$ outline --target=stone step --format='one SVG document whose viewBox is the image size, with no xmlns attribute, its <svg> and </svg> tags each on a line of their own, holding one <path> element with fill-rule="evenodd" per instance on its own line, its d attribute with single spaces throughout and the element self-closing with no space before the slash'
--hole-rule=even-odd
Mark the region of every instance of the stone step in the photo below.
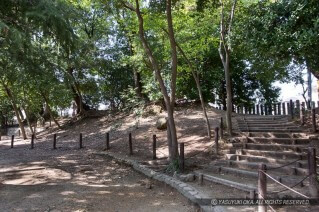
<svg viewBox="0 0 319 212">
<path fill-rule="evenodd" d="M 247 129 L 249 128 L 240 128 L 239 126 L 239 130 L 243 132 L 287 132 L 285 133 L 294 132 L 303 132 L 303 130 L 299 129 L 274 129 L 264 128 L 265 129 L 258 128 L 260 129 L 251 128 Z"/>
<path fill-rule="evenodd" d="M 267 169 L 275 169 L 270 171 L 280 175 L 284 174 L 289 175 L 304 176 L 308 174 L 308 170 L 305 168 L 300 168 L 295 166 L 300 166 L 297 164 L 301 164 L 302 167 L 307 167 L 307 161 L 299 161 L 291 164 L 287 166 L 281 167 L 282 166 L 289 163 L 294 162 L 290 160 L 291 161 L 285 161 L 285 164 L 279 163 L 273 163 L 275 162 L 269 163 L 265 162 Z M 212 165 L 217 166 L 221 166 L 235 168 L 243 169 L 253 171 L 259 170 L 260 162 L 241 161 L 229 160 L 219 160 Z M 280 167 L 282 168 L 277 168 Z"/>
<path fill-rule="evenodd" d="M 294 145 L 288 144 L 290 145 L 282 144 L 276 144 L 278 145 L 272 144 L 246 143 L 247 144 L 239 143 L 233 143 L 232 146 L 236 148 L 248 149 L 272 151 L 287 151 L 291 150 L 292 151 L 301 153 L 302 152 L 308 147 L 304 145 Z"/>
<path fill-rule="evenodd" d="M 216 174 L 214 173 L 202 170 L 200 171 L 196 171 L 194 172 L 197 178 L 198 177 L 203 174 L 203 179 L 210 182 L 219 184 L 240 190 L 249 193 L 253 191 L 258 194 L 257 186 L 257 182 L 258 182 L 257 178 L 252 179 L 250 178 L 241 178 L 237 176 Z M 300 196 L 294 195 L 294 193 L 290 193 L 278 194 L 271 194 L 271 191 L 272 192 L 284 189 L 284 188 L 268 179 L 267 181 L 267 192 L 268 192 L 267 196 L 269 197 L 284 198 L 284 197 L 288 198 L 293 197 L 298 198 Z M 308 195 L 306 191 L 310 188 L 307 187 L 309 186 L 303 187 L 298 186 L 293 189 L 300 191 L 298 192 L 306 193 L 306 195 Z M 283 183 L 288 186 L 292 186 L 297 180 L 295 178 L 294 182 L 288 183 Z M 302 179 L 301 176 L 299 179 Z"/>
<path fill-rule="evenodd" d="M 256 127 L 273 128 L 278 128 L 276 127 L 286 128 L 297 127 L 297 126 L 292 124 L 288 124 L 284 123 L 286 124 L 270 123 L 238 123 L 239 125 L 239 127 Z"/>
<path fill-rule="evenodd" d="M 284 119 L 288 119 L 291 117 L 284 115 L 276 115 L 268 116 L 252 115 L 247 115 L 245 116 L 238 116 L 237 119 L 251 119 L 266 120 L 271 120 Z"/>
<path fill-rule="evenodd" d="M 273 143 L 295 145 L 295 144 L 300 145 L 305 145 L 309 144 L 310 140 L 307 138 L 278 138 L 272 137 L 268 138 L 260 137 L 248 137 L 248 142 L 257 143 Z"/>
<path fill-rule="evenodd" d="M 239 179 L 232 177 L 227 176 L 223 176 L 216 174 L 207 174 L 200 171 L 196 171 L 194 172 L 197 177 L 201 175 L 202 173 L 204 180 L 211 182 L 220 184 L 234 188 L 235 188 L 242 191 L 248 192 L 253 191 L 257 191 L 257 187 L 253 184 L 250 184 L 250 185 L 245 182 L 240 182 L 240 179 Z"/>
<path fill-rule="evenodd" d="M 294 123 L 290 121 L 291 120 L 285 119 L 280 119 L 274 120 L 268 119 L 270 120 L 254 119 L 236 119 L 237 121 L 237 123 L 250 123 L 248 122 L 257 123 Z"/>
<path fill-rule="evenodd" d="M 248 121 L 237 121 L 237 123 L 239 126 L 252 125 L 256 125 L 261 126 L 268 125 L 283 126 L 287 126 L 285 125 L 292 126 L 296 126 L 295 124 L 288 122 L 264 122 Z"/>
<path fill-rule="evenodd" d="M 222 166 L 212 165 L 214 166 L 209 166 L 209 170 L 213 171 L 216 174 L 231 174 L 237 176 L 249 178 L 258 179 L 258 169 L 252 170 L 248 170 L 244 169 L 236 168 Z M 281 174 L 283 173 L 271 171 L 266 171 L 272 176 L 279 181 L 283 183 L 297 183 L 304 177 L 293 175 L 294 176 L 285 175 Z"/>
<path fill-rule="evenodd" d="M 250 132 L 246 134 L 248 135 L 246 136 L 251 137 L 256 137 L 273 138 L 271 137 L 278 138 L 307 138 L 308 140 L 309 136 L 305 133 L 290 133 L 282 132 L 284 133 L 278 132 L 280 133 L 272 132 Z"/>
<path fill-rule="evenodd" d="M 289 159 L 302 159 L 306 160 L 307 158 L 307 154 L 303 153 L 298 153 L 290 151 L 270 151 L 262 150 L 244 149 L 240 149 L 232 148 L 227 152 L 230 154 L 234 154 L 256 156 L 271 157 L 269 158 L 284 159 L 282 160 Z"/>
<path fill-rule="evenodd" d="M 241 130 L 243 130 L 258 131 L 263 130 L 265 132 L 290 132 L 294 131 L 293 132 L 297 131 L 298 132 L 302 132 L 302 129 L 301 129 L 297 127 L 266 127 L 268 126 L 260 127 L 254 127 L 256 126 L 250 127 L 240 126 L 238 128 Z"/>
<path fill-rule="evenodd" d="M 277 151 L 270 151 L 256 150 L 242 149 L 244 150 L 239 150 L 243 152 L 241 153 L 245 155 L 258 156 L 269 157 L 281 159 L 285 160 L 286 159 L 307 159 L 307 155 L 302 153 L 297 153 L 289 151 L 275 152 Z"/>
<path fill-rule="evenodd" d="M 225 155 L 226 159 L 230 160 L 234 160 L 239 161 L 244 160 L 250 162 L 270 163 L 279 163 L 283 164 L 287 163 L 286 160 L 273 158 L 261 156 L 248 155 L 234 154 L 227 154 Z"/>
</svg>

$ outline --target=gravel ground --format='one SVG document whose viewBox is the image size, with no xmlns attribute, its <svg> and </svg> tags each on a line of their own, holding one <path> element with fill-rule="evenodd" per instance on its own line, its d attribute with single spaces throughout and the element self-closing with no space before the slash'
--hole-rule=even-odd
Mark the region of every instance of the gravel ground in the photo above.
<svg viewBox="0 0 319 212">
<path fill-rule="evenodd" d="M 193 211 L 198 210 L 190 205 L 188 201 L 176 191 L 158 182 L 151 182 L 146 178 L 124 165 L 118 164 L 111 159 L 92 155 L 96 152 L 101 151 L 105 148 L 105 133 L 110 131 L 111 151 L 121 155 L 128 155 L 128 134 L 132 132 L 134 154 L 131 158 L 146 163 L 151 162 L 152 152 L 152 135 L 157 134 L 157 149 L 158 163 L 165 163 L 167 156 L 166 131 L 157 130 L 155 124 L 158 117 L 162 117 L 166 114 L 162 112 L 148 117 L 137 117 L 133 115 L 125 116 L 107 116 L 88 118 L 66 125 L 61 129 L 48 126 L 38 133 L 34 149 L 30 150 L 30 139 L 21 140 L 18 135 L 18 130 L 10 130 L 15 133 L 14 149 L 10 148 L 10 137 L 2 137 L 0 144 L 0 211 L 184 211 Z M 177 107 L 176 118 L 179 142 L 185 142 L 186 158 L 207 149 L 211 144 L 206 135 L 205 123 L 200 109 L 189 109 L 178 111 Z M 220 115 L 217 111 L 209 111 L 212 124 L 217 126 Z M 194 162 L 210 160 L 204 152 L 189 160 Z M 53 150 L 53 133 L 57 133 L 57 149 Z M 84 149 L 79 150 L 79 136 L 82 132 Z M 61 123 L 68 120 L 60 120 Z"/>
<path fill-rule="evenodd" d="M 176 191 L 160 183 L 151 181 L 125 165 L 116 163 L 112 159 L 93 155 L 94 150 L 88 146 L 80 151 L 75 143 L 69 142 L 64 145 L 60 142 L 58 150 L 52 150 L 52 141 L 44 139 L 36 141 L 34 150 L 30 149 L 30 140 L 17 140 L 13 149 L 10 149 L 10 140 L 4 137 L 0 143 L 0 211 L 73 211 L 191 211 L 197 211 L 194 207 L 189 204 L 187 200 Z"/>
</svg>

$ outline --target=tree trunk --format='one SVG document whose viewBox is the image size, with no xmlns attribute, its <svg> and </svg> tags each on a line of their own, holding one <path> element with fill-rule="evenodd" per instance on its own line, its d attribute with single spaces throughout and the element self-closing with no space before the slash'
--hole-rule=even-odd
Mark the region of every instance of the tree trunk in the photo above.
<svg viewBox="0 0 319 212">
<path fill-rule="evenodd" d="M 24 126 L 20 117 L 19 112 L 17 107 L 16 102 L 13 95 L 12 95 L 11 91 L 7 85 L 3 82 L 2 83 L 5 89 L 7 95 L 11 101 L 12 105 L 16 115 L 19 126 L 24 140 L 27 139 L 27 138 Z"/>
<path fill-rule="evenodd" d="M 48 111 L 50 115 L 52 121 L 53 119 L 54 123 L 59 127 L 57 128 L 61 128 L 60 124 L 58 122 L 53 115 L 51 109 L 47 98 L 44 94 L 44 93 L 41 92 L 43 91 L 40 91 L 43 98 L 48 107 Z"/>
<path fill-rule="evenodd" d="M 18 108 L 18 110 L 21 120 L 23 121 L 25 118 L 20 108 Z"/>
<path fill-rule="evenodd" d="M 82 95 L 80 90 L 79 85 L 76 80 L 73 74 L 73 70 L 72 68 L 68 68 L 68 73 L 72 79 L 73 83 L 72 82 L 70 83 L 72 94 L 73 92 L 73 97 L 75 102 L 77 106 L 77 114 L 84 114 L 85 112 L 86 111 L 90 109 L 91 108 L 87 105 L 83 103 L 83 100 Z"/>
<path fill-rule="evenodd" d="M 200 99 L 201 105 L 203 112 L 204 118 L 206 122 L 207 129 L 207 133 L 210 140 L 211 138 L 211 129 L 208 117 L 206 110 L 205 103 L 202 93 L 202 89 L 201 88 L 199 79 L 197 75 L 196 76 L 196 72 L 193 67 L 192 64 L 182 49 L 176 41 L 176 45 L 178 49 L 187 62 L 189 67 L 190 68 L 195 81 L 198 92 L 199 97 Z"/>
<path fill-rule="evenodd" d="M 137 68 L 133 68 L 134 79 L 134 83 L 136 94 L 139 98 L 143 98 L 142 89 L 141 77 L 140 73 L 135 69 Z"/>
<path fill-rule="evenodd" d="M 229 62 L 229 55 L 230 54 L 226 53 L 226 64 L 225 71 L 226 87 L 227 97 L 226 108 L 227 106 L 226 114 L 226 118 L 227 130 L 229 135 L 232 135 L 232 122 L 231 118 L 232 112 L 232 100 L 231 83 L 230 75 Z"/>
<path fill-rule="evenodd" d="M 167 15 L 168 33 L 170 43 L 171 51 L 172 66 L 171 68 L 172 72 L 171 77 L 171 95 L 170 99 L 172 108 L 173 110 L 175 106 L 175 98 L 176 88 L 177 68 L 177 54 L 176 43 L 173 26 L 171 10 L 171 0 L 166 0 L 166 11 Z"/>
<path fill-rule="evenodd" d="M 135 66 L 133 66 L 134 83 L 135 90 L 136 94 L 139 98 L 144 98 L 144 95 L 142 93 L 142 88 L 141 75 L 137 70 Z M 134 50 L 132 45 L 132 41 L 130 36 L 126 31 L 126 35 L 128 39 L 129 45 L 129 49 L 132 56 L 134 55 Z"/>
<path fill-rule="evenodd" d="M 29 117 L 29 114 L 26 108 L 23 108 L 24 112 L 25 110 L 26 118 L 31 134 L 35 134 L 32 127 Z"/>
<path fill-rule="evenodd" d="M 144 28 L 144 22 L 139 6 L 139 1 L 135 0 L 136 8 L 130 5 L 125 4 L 124 6 L 135 12 L 137 16 L 139 25 L 139 36 L 142 43 L 143 48 L 146 54 L 147 55 L 153 70 L 155 73 L 156 78 L 159 83 L 160 89 L 164 99 L 167 111 L 168 122 L 168 126 L 170 131 L 171 143 L 172 141 L 171 151 L 169 150 L 170 157 L 170 161 L 173 161 L 178 159 L 178 146 L 176 128 L 174 118 L 174 112 L 173 107 L 172 107 L 170 98 L 167 91 L 163 80 L 161 74 L 158 64 L 153 54 L 152 50 L 151 50 L 145 37 Z"/>
<path fill-rule="evenodd" d="M 221 60 L 223 64 L 225 74 L 226 86 L 227 99 L 226 106 L 227 107 L 226 112 L 226 117 L 227 131 L 231 136 L 232 134 L 232 124 L 231 120 L 232 110 L 232 97 L 230 71 L 230 53 L 231 49 L 230 44 L 230 37 L 232 24 L 234 17 L 237 0 L 234 0 L 233 3 L 230 13 L 230 16 L 228 25 L 227 30 L 224 21 L 224 7 L 223 0 L 220 0 L 221 5 L 220 30 L 220 39 L 219 52 Z"/>
</svg>

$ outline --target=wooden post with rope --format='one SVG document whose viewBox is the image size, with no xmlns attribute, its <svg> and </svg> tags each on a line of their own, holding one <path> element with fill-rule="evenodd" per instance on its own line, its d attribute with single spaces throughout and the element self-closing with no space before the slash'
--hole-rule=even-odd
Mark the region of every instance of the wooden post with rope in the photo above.
<svg viewBox="0 0 319 212">
<path fill-rule="evenodd" d="M 316 149 L 312 147 L 309 147 L 308 150 L 308 160 L 309 178 L 309 191 L 311 198 L 313 198 L 317 199 L 319 196 L 319 192 L 317 179 L 316 164 Z"/>
<path fill-rule="evenodd" d="M 219 129 L 217 126 L 215 129 L 215 142 L 216 156 L 218 153 L 218 147 L 219 133 Z"/>
<path fill-rule="evenodd" d="M 260 163 L 258 174 L 258 199 L 263 201 L 266 197 L 267 191 L 267 177 L 264 172 L 266 172 L 266 165 L 262 163 L 261 165 Z M 266 212 L 267 210 L 267 208 L 265 204 L 259 204 L 258 207 L 258 212 Z"/>
</svg>

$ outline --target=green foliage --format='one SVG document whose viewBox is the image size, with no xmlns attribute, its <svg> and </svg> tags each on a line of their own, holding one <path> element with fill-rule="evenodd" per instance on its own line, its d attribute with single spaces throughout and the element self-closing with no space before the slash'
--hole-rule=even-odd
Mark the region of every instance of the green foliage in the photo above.
<svg viewBox="0 0 319 212">
<path fill-rule="evenodd" d="M 121 94 L 121 98 L 124 100 L 125 104 L 125 110 L 131 110 L 133 109 L 135 114 L 139 116 L 142 114 L 142 110 L 145 104 L 145 101 L 142 99 L 136 96 L 136 90 L 130 86 L 130 87 L 123 92 Z"/>
<path fill-rule="evenodd" d="M 7 117 L 12 118 L 12 103 L 4 91 L 4 85 L 9 86 L 18 107 L 37 118 L 43 109 L 45 95 L 53 111 L 69 108 L 72 102 L 79 96 L 85 105 L 96 109 L 102 104 L 109 105 L 111 109 L 128 109 L 141 116 L 146 101 L 159 101 L 163 98 L 148 58 L 145 54 L 138 36 L 138 23 L 134 13 L 124 8 L 121 1 L 65 0 L 34 0 L 30 1 L 6 0 L 0 7 L 0 119 Z M 244 1 L 239 1 L 231 36 L 232 54 L 230 65 L 232 82 L 233 100 L 234 104 L 248 106 L 257 101 L 268 103 L 276 101 L 280 90 L 272 85 L 277 79 L 283 82 L 294 81 L 300 83 L 300 71 L 305 67 L 314 73 L 318 73 L 319 29 L 319 8 L 316 0 Z M 219 104 L 225 104 L 225 92 L 224 73 L 218 52 L 220 7 L 219 0 L 183 0 L 173 2 L 173 21 L 176 40 L 191 62 L 200 81 L 205 101 L 215 102 Z M 165 1 L 153 0 L 141 4 L 144 19 L 145 33 L 155 57 L 159 64 L 166 87 L 170 90 L 171 50 L 168 37 L 163 29 L 167 28 Z M 186 59 L 178 52 L 177 98 L 198 99 L 197 87 Z M 142 96 L 137 92 L 140 85 Z M 227 0 L 226 7 L 230 5 Z"/>
<path fill-rule="evenodd" d="M 177 159 L 175 160 L 174 160 L 171 162 L 170 163 L 167 167 L 165 171 L 167 173 L 171 173 L 171 174 L 175 172 L 175 171 L 178 172 L 180 171 L 179 164 L 179 160 Z"/>
</svg>

